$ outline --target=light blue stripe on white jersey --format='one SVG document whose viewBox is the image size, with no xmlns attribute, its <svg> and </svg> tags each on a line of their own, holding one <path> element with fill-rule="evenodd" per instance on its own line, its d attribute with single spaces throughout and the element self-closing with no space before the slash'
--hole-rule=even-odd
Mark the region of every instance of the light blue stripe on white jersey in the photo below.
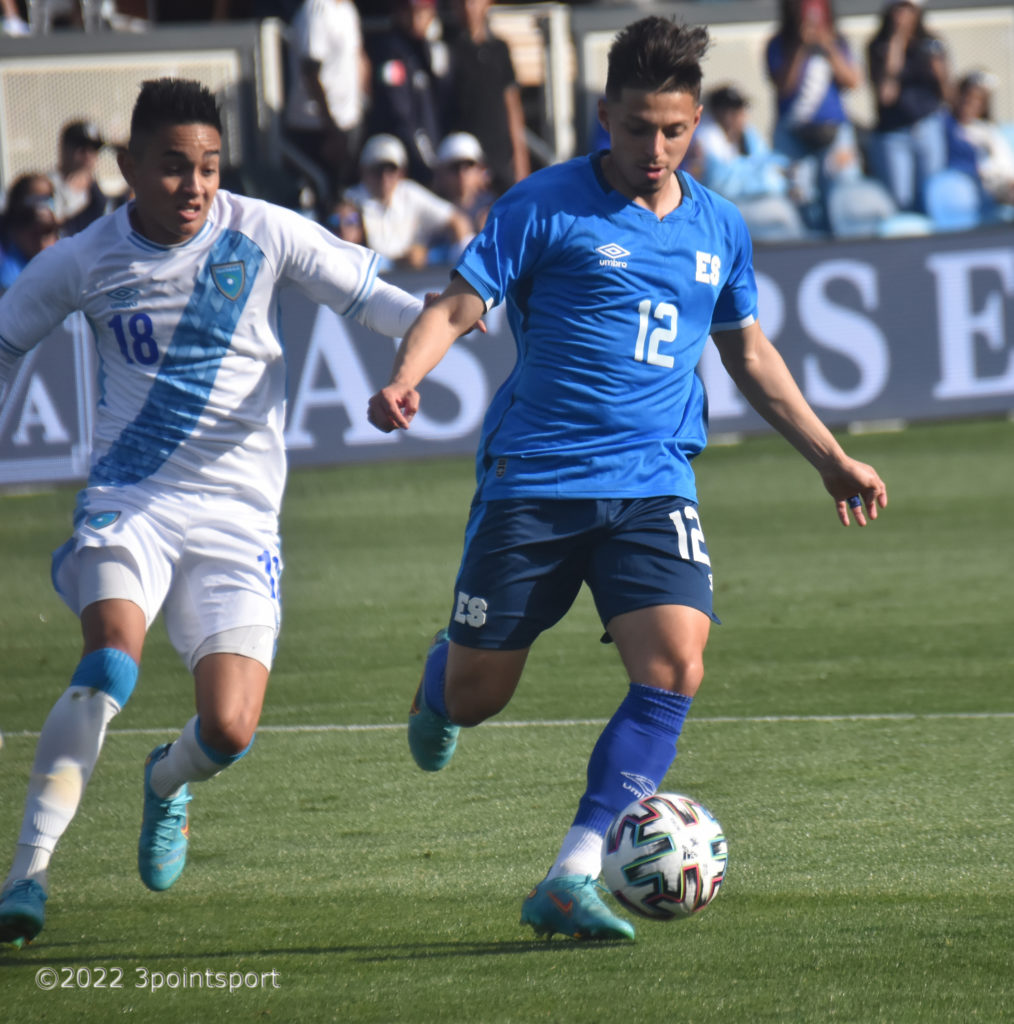
<svg viewBox="0 0 1014 1024">
<path fill-rule="evenodd" d="M 205 408 L 223 358 L 229 348 L 264 256 L 259 247 L 241 232 L 225 231 L 216 241 L 197 276 L 193 290 L 169 344 L 142 409 L 92 469 L 90 484 L 122 485 L 136 483 L 154 474 L 193 432 Z"/>
<path fill-rule="evenodd" d="M 377 253 L 373 252 L 361 285 L 353 299 L 352 303 L 344 315 L 348 317 L 355 318 L 366 304 L 373 290 L 379 267 L 379 257 Z"/>
</svg>

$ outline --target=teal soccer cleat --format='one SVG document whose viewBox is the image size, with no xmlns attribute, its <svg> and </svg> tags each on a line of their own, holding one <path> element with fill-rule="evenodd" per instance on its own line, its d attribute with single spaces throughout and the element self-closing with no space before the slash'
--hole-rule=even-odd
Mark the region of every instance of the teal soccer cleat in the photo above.
<svg viewBox="0 0 1014 1024">
<path fill-rule="evenodd" d="M 445 628 L 436 634 L 429 650 L 421 679 L 410 709 L 408 724 L 408 740 L 411 753 L 417 765 L 424 771 L 435 772 L 444 768 L 454 754 L 460 729 L 446 718 L 428 707 L 425 700 L 425 677 L 432 658 L 441 657 L 446 660 L 446 649 L 449 643 L 449 637 Z"/>
<path fill-rule="evenodd" d="M 44 910 L 47 895 L 42 886 L 33 880 L 22 879 L 13 883 L 0 898 L 0 943 L 11 943 L 19 948 L 25 943 L 30 943 L 43 928 L 45 915 Z"/>
<path fill-rule="evenodd" d="M 549 938 L 556 932 L 581 940 L 633 940 L 635 936 L 634 928 L 629 922 L 613 914 L 599 896 L 607 890 L 589 876 L 568 875 L 543 880 L 529 893 L 522 906 L 521 923 L 530 925 L 537 934 Z"/>
<path fill-rule="evenodd" d="M 142 824 L 138 847 L 138 869 L 145 886 L 154 891 L 166 891 L 177 881 L 185 866 L 189 833 L 188 804 L 192 798 L 186 785 L 182 786 L 176 796 L 169 799 L 160 798 L 151 788 L 150 779 L 152 767 L 168 751 L 169 743 L 152 750 L 145 763 L 144 778 L 144 806 Z"/>
</svg>

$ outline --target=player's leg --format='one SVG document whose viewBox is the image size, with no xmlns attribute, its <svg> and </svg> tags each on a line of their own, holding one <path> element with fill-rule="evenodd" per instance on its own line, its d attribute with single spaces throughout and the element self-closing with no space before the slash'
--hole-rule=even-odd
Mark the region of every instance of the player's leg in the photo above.
<svg viewBox="0 0 1014 1024">
<path fill-rule="evenodd" d="M 634 927 L 616 915 L 601 901 L 596 880 L 601 872 L 603 836 L 616 814 L 636 799 L 654 793 L 675 758 L 677 740 L 692 699 L 703 677 L 703 652 L 711 620 L 698 609 L 671 605 L 646 608 L 613 617 L 606 626 L 618 649 L 630 679 L 644 682 L 630 682 L 627 694 L 597 740 L 588 762 L 586 787 L 573 822 L 545 879 L 530 893 L 522 909 L 522 920 L 544 935 L 559 931 L 580 938 L 634 938 Z"/>
<path fill-rule="evenodd" d="M 588 764 L 586 789 L 551 870 L 530 897 L 544 904 L 560 886 L 560 901 L 565 904 L 566 887 L 582 883 L 592 885 L 601 871 L 602 838 L 615 815 L 633 800 L 654 792 L 672 763 L 685 717 L 703 676 L 703 655 L 711 623 L 711 566 L 695 505 L 680 499 L 642 499 L 619 503 L 606 538 L 597 545 L 591 560 L 588 580 L 608 637 L 615 641 L 629 681 L 626 695 L 595 744 Z M 633 928 L 616 917 L 616 921 L 633 935 Z"/>
<path fill-rule="evenodd" d="M 454 588 L 454 605 L 448 629 L 438 632 L 431 646 L 409 715 L 409 746 L 416 763 L 426 771 L 438 771 L 446 765 L 455 750 L 460 727 L 476 725 L 504 709 L 516 690 L 532 643 L 539 633 L 557 621 L 571 605 L 582 583 L 585 556 L 580 539 L 587 515 L 585 503 L 510 501 L 474 502 L 466 531 L 464 554 Z"/>
<path fill-rule="evenodd" d="M 450 641 L 448 631 L 442 629 L 435 637 L 427 654 L 422 675 L 410 708 L 409 727 L 409 746 L 416 764 L 425 771 L 437 771 L 443 768 L 453 756 L 461 726 L 475 726 L 502 710 L 511 699 L 521 677 L 528 650 L 493 651 L 465 647 Z"/>
<path fill-rule="evenodd" d="M 22 824 L 12 865 L 0 899 L 0 941 L 28 942 L 41 931 L 44 921 L 44 905 L 48 892 L 48 867 L 57 844 L 75 815 L 100 754 L 109 722 L 124 707 L 135 685 L 147 624 L 145 613 L 132 600 L 106 599 L 90 603 L 82 612 L 83 654 L 67 688 L 50 711 L 41 731 L 31 771 Z M 122 575 L 134 576 L 118 562 L 103 562 L 96 548 L 85 552 L 82 592 L 89 593 L 108 591 Z M 96 589 L 96 578 L 103 581 Z"/>
<path fill-rule="evenodd" d="M 172 742 L 156 747 L 149 755 L 144 768 L 144 807 L 138 849 L 138 872 L 147 887 L 159 892 L 173 886 L 185 867 L 189 835 L 190 784 L 209 780 L 244 756 L 250 748 L 263 705 L 277 637 L 280 609 L 278 541 L 273 517 L 245 517 L 239 509 L 232 520 L 210 517 L 199 525 L 192 524 L 174 583 L 163 610 L 170 640 L 194 673 L 196 713 Z"/>
</svg>

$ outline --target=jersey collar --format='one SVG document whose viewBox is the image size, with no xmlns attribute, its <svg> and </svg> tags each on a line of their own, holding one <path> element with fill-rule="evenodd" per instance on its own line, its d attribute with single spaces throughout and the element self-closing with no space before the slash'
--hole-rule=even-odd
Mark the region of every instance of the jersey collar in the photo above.
<svg viewBox="0 0 1014 1024">
<path fill-rule="evenodd" d="M 214 203 L 199 233 L 183 242 L 172 245 L 167 245 L 155 242 L 145 236 L 134 228 L 130 214 L 136 203 L 132 198 L 121 207 L 128 237 L 133 244 L 147 251 L 154 252 L 161 252 L 178 251 L 206 237 L 213 229 L 213 223 Z"/>
<path fill-rule="evenodd" d="M 605 193 L 616 192 L 605 176 L 602 166 L 603 157 L 610 151 L 606 148 L 597 151 L 589 156 L 590 161 L 593 172 L 600 186 Z M 662 220 L 683 208 L 686 204 L 695 202 L 695 198 L 691 185 L 692 179 L 681 169 L 677 167 L 675 174 L 680 186 L 682 197 L 680 205 L 668 214 Z M 626 201 L 632 203 L 632 199 Z"/>
</svg>

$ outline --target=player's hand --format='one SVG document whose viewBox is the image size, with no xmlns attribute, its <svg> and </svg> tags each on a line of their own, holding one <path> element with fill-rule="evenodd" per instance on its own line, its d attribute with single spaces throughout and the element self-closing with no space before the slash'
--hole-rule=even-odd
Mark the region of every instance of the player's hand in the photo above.
<svg viewBox="0 0 1014 1024">
<path fill-rule="evenodd" d="M 369 422 L 375 427 L 383 432 L 388 433 L 396 429 L 408 429 L 411 421 L 419 408 L 419 397 L 417 391 L 413 388 L 389 385 L 373 395 L 369 400 L 367 413 Z"/>
<path fill-rule="evenodd" d="M 847 458 L 842 463 L 822 472 L 823 483 L 834 500 L 839 520 L 845 526 L 850 525 L 850 512 L 858 526 L 866 526 L 868 522 L 876 519 L 880 509 L 886 508 L 888 501 L 886 486 L 872 466 Z"/>
</svg>

